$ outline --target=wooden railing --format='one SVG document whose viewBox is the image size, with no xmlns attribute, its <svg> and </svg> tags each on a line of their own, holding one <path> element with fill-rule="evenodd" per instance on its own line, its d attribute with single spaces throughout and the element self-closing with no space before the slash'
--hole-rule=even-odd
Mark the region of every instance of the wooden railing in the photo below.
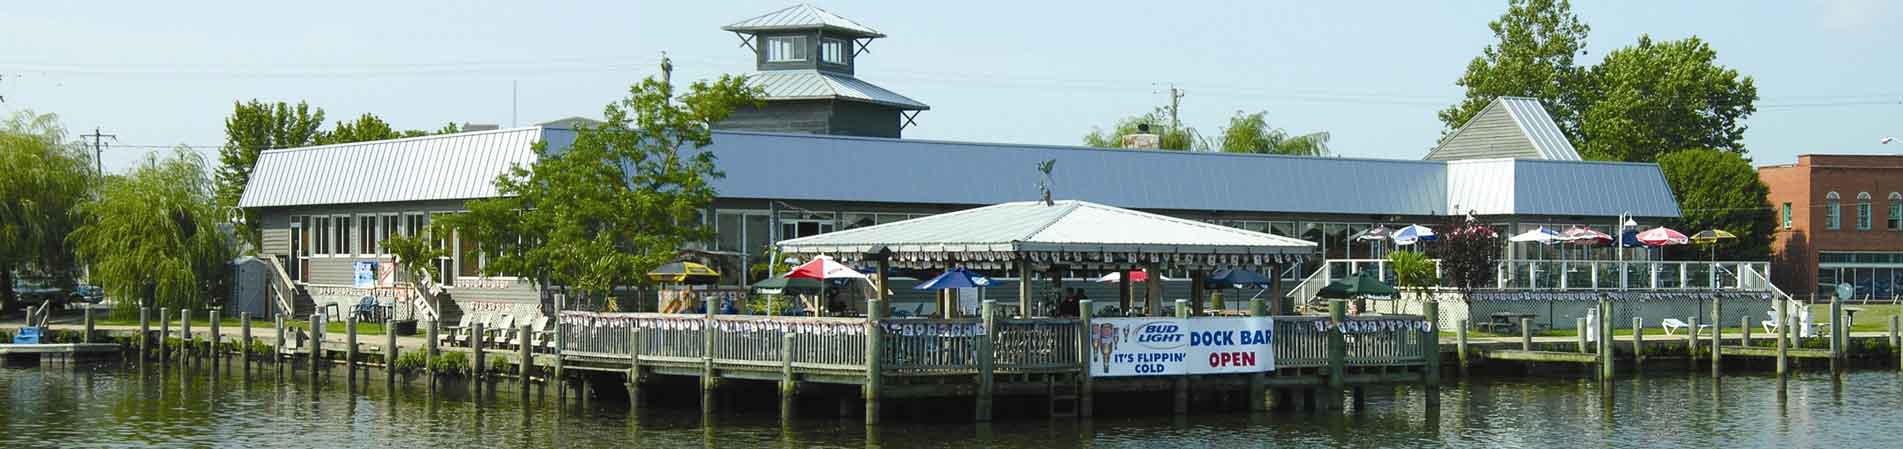
<svg viewBox="0 0 1903 449">
<path fill-rule="evenodd" d="M 1081 362 L 1077 359 L 1081 353 L 1078 347 L 1080 326 L 1077 319 L 1029 319 L 1025 320 L 997 320 L 994 347 L 995 366 L 998 371 L 1066 371 L 1075 369 Z"/>
<path fill-rule="evenodd" d="M 1275 365 L 1279 368 L 1314 368 L 1327 366 L 1328 358 L 1328 339 L 1326 330 L 1317 328 L 1316 323 L 1327 323 L 1329 318 L 1320 316 L 1276 316 L 1273 333 L 1275 353 Z"/>
<path fill-rule="evenodd" d="M 562 352 L 567 355 L 613 359 L 630 357 L 635 332 L 640 334 L 638 351 L 643 361 L 695 363 L 710 358 L 718 366 L 778 366 L 785 362 L 785 345 L 791 344 L 792 363 L 797 367 L 836 370 L 863 370 L 865 362 L 864 320 L 853 318 L 814 318 L 719 315 L 714 316 L 648 313 L 594 313 L 568 311 L 561 314 Z"/>
<path fill-rule="evenodd" d="M 979 319 L 900 319 L 885 322 L 881 334 L 883 341 L 881 363 L 887 373 L 905 375 L 961 374 L 975 372 L 978 365 L 978 335 L 988 331 Z"/>
<path fill-rule="evenodd" d="M 287 316 L 294 316 L 297 312 L 293 306 L 295 302 L 295 289 L 288 273 L 278 260 L 276 255 L 270 254 L 262 254 L 260 258 L 269 268 L 268 278 L 270 276 L 268 283 L 275 299 L 279 314 Z"/>
<path fill-rule="evenodd" d="M 1423 328 L 1424 317 L 1412 315 L 1351 316 L 1342 332 L 1346 349 L 1344 365 L 1352 367 L 1385 366 L 1411 366 L 1424 364 L 1424 338 L 1438 338 L 1437 334 L 1431 333 L 1433 328 Z"/>
</svg>

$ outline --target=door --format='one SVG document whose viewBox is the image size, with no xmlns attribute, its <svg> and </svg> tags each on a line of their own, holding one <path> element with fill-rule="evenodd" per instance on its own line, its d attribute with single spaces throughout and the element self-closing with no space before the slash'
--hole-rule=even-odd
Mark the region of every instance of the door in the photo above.
<svg viewBox="0 0 1903 449">
<path fill-rule="evenodd" d="M 306 217 L 293 217 L 290 230 L 290 241 L 291 247 L 287 270 L 293 281 L 302 282 L 308 280 L 309 235 L 306 231 L 305 224 Z"/>
</svg>

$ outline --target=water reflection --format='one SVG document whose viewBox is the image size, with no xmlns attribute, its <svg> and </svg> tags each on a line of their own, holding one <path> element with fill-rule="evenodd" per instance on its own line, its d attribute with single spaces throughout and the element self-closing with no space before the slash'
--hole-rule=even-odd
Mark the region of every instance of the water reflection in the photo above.
<svg viewBox="0 0 1903 449">
<path fill-rule="evenodd" d="M 1430 409 L 1423 391 L 1413 387 L 1368 387 L 1362 396 L 1366 408 L 1316 412 L 1235 413 L 1170 417 L 1111 413 L 1089 420 L 1016 417 L 979 425 L 951 418 L 913 423 L 889 416 L 884 425 L 867 427 L 859 419 L 808 415 L 782 420 L 774 406 L 731 408 L 703 417 L 692 399 L 631 414 L 617 398 L 578 400 L 540 385 L 522 389 L 511 383 L 446 382 L 438 392 L 425 381 L 372 381 L 377 371 L 352 373 L 339 367 L 284 374 L 275 367 L 202 365 L 145 370 L 84 366 L 66 369 L 0 369 L 0 447 L 198 446 L 421 447 L 975 447 L 1466 447 L 1541 447 L 1554 445 L 1624 447 L 1896 446 L 1892 430 L 1903 426 L 1903 414 L 1892 413 L 1903 401 L 1903 381 L 1890 372 L 1850 372 L 1839 383 L 1826 373 L 1800 373 L 1781 381 L 1770 375 L 1731 374 L 1717 381 L 1705 375 L 1660 375 L 1603 382 L 1595 379 L 1542 377 L 1513 381 L 1481 379 L 1440 388 L 1441 409 Z M 946 411 L 964 417 L 968 410 Z"/>
</svg>

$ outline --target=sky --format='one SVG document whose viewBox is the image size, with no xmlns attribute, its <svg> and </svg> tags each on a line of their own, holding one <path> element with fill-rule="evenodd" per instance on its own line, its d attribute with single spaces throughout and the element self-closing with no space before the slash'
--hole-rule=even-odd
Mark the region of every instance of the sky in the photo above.
<svg viewBox="0 0 1903 449">
<path fill-rule="evenodd" d="M 663 50 L 676 65 L 676 81 L 753 71 L 751 54 L 721 26 L 795 4 L 784 0 L 636 2 L 10 2 L 0 13 L 0 115 L 22 110 L 58 114 L 73 135 L 98 131 L 118 137 L 103 158 L 108 171 L 122 171 L 155 150 L 185 143 L 213 156 L 235 100 L 306 101 L 325 110 L 331 122 L 373 112 L 400 128 L 434 129 L 448 122 L 523 125 L 569 116 L 597 117 L 635 81 L 655 74 Z M 1181 121 L 1213 135 L 1237 111 L 1267 111 L 1271 125 L 1294 132 L 1329 131 L 1333 151 L 1341 156 L 1418 159 L 1436 142 L 1444 127 L 1434 115 L 1463 95 L 1454 82 L 1493 37 L 1486 25 L 1505 10 L 1505 1 L 1215 2 L 1034 2 L 1014 1 L 906 2 L 818 0 L 815 5 L 885 32 L 858 60 L 857 76 L 930 105 L 905 138 L 1077 145 L 1085 133 L 1166 103 L 1170 85 L 1183 89 Z M 1881 136 L 1903 136 L 1903 56 L 1903 4 L 1878 0 L 1825 0 L 1808 2 L 1721 2 L 1593 1 L 1573 5 L 1591 29 L 1585 64 L 1648 33 L 1656 39 L 1704 38 L 1717 50 L 1720 63 L 1755 79 L 1760 98 L 1744 141 L 1757 165 L 1791 163 L 1799 153 L 1903 154 L 1903 142 L 1880 145 Z"/>
</svg>

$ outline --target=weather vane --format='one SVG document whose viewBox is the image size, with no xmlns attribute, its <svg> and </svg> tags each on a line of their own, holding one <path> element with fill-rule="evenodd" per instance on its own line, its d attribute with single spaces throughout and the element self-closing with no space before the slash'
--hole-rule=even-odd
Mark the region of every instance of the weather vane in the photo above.
<svg viewBox="0 0 1903 449">
<path fill-rule="evenodd" d="M 1041 174 L 1041 178 L 1037 184 L 1042 196 L 1043 201 L 1048 205 L 1053 205 L 1052 190 L 1054 186 L 1054 181 L 1052 174 L 1056 160 L 1050 159 L 1038 163 L 1036 168 Z"/>
</svg>

